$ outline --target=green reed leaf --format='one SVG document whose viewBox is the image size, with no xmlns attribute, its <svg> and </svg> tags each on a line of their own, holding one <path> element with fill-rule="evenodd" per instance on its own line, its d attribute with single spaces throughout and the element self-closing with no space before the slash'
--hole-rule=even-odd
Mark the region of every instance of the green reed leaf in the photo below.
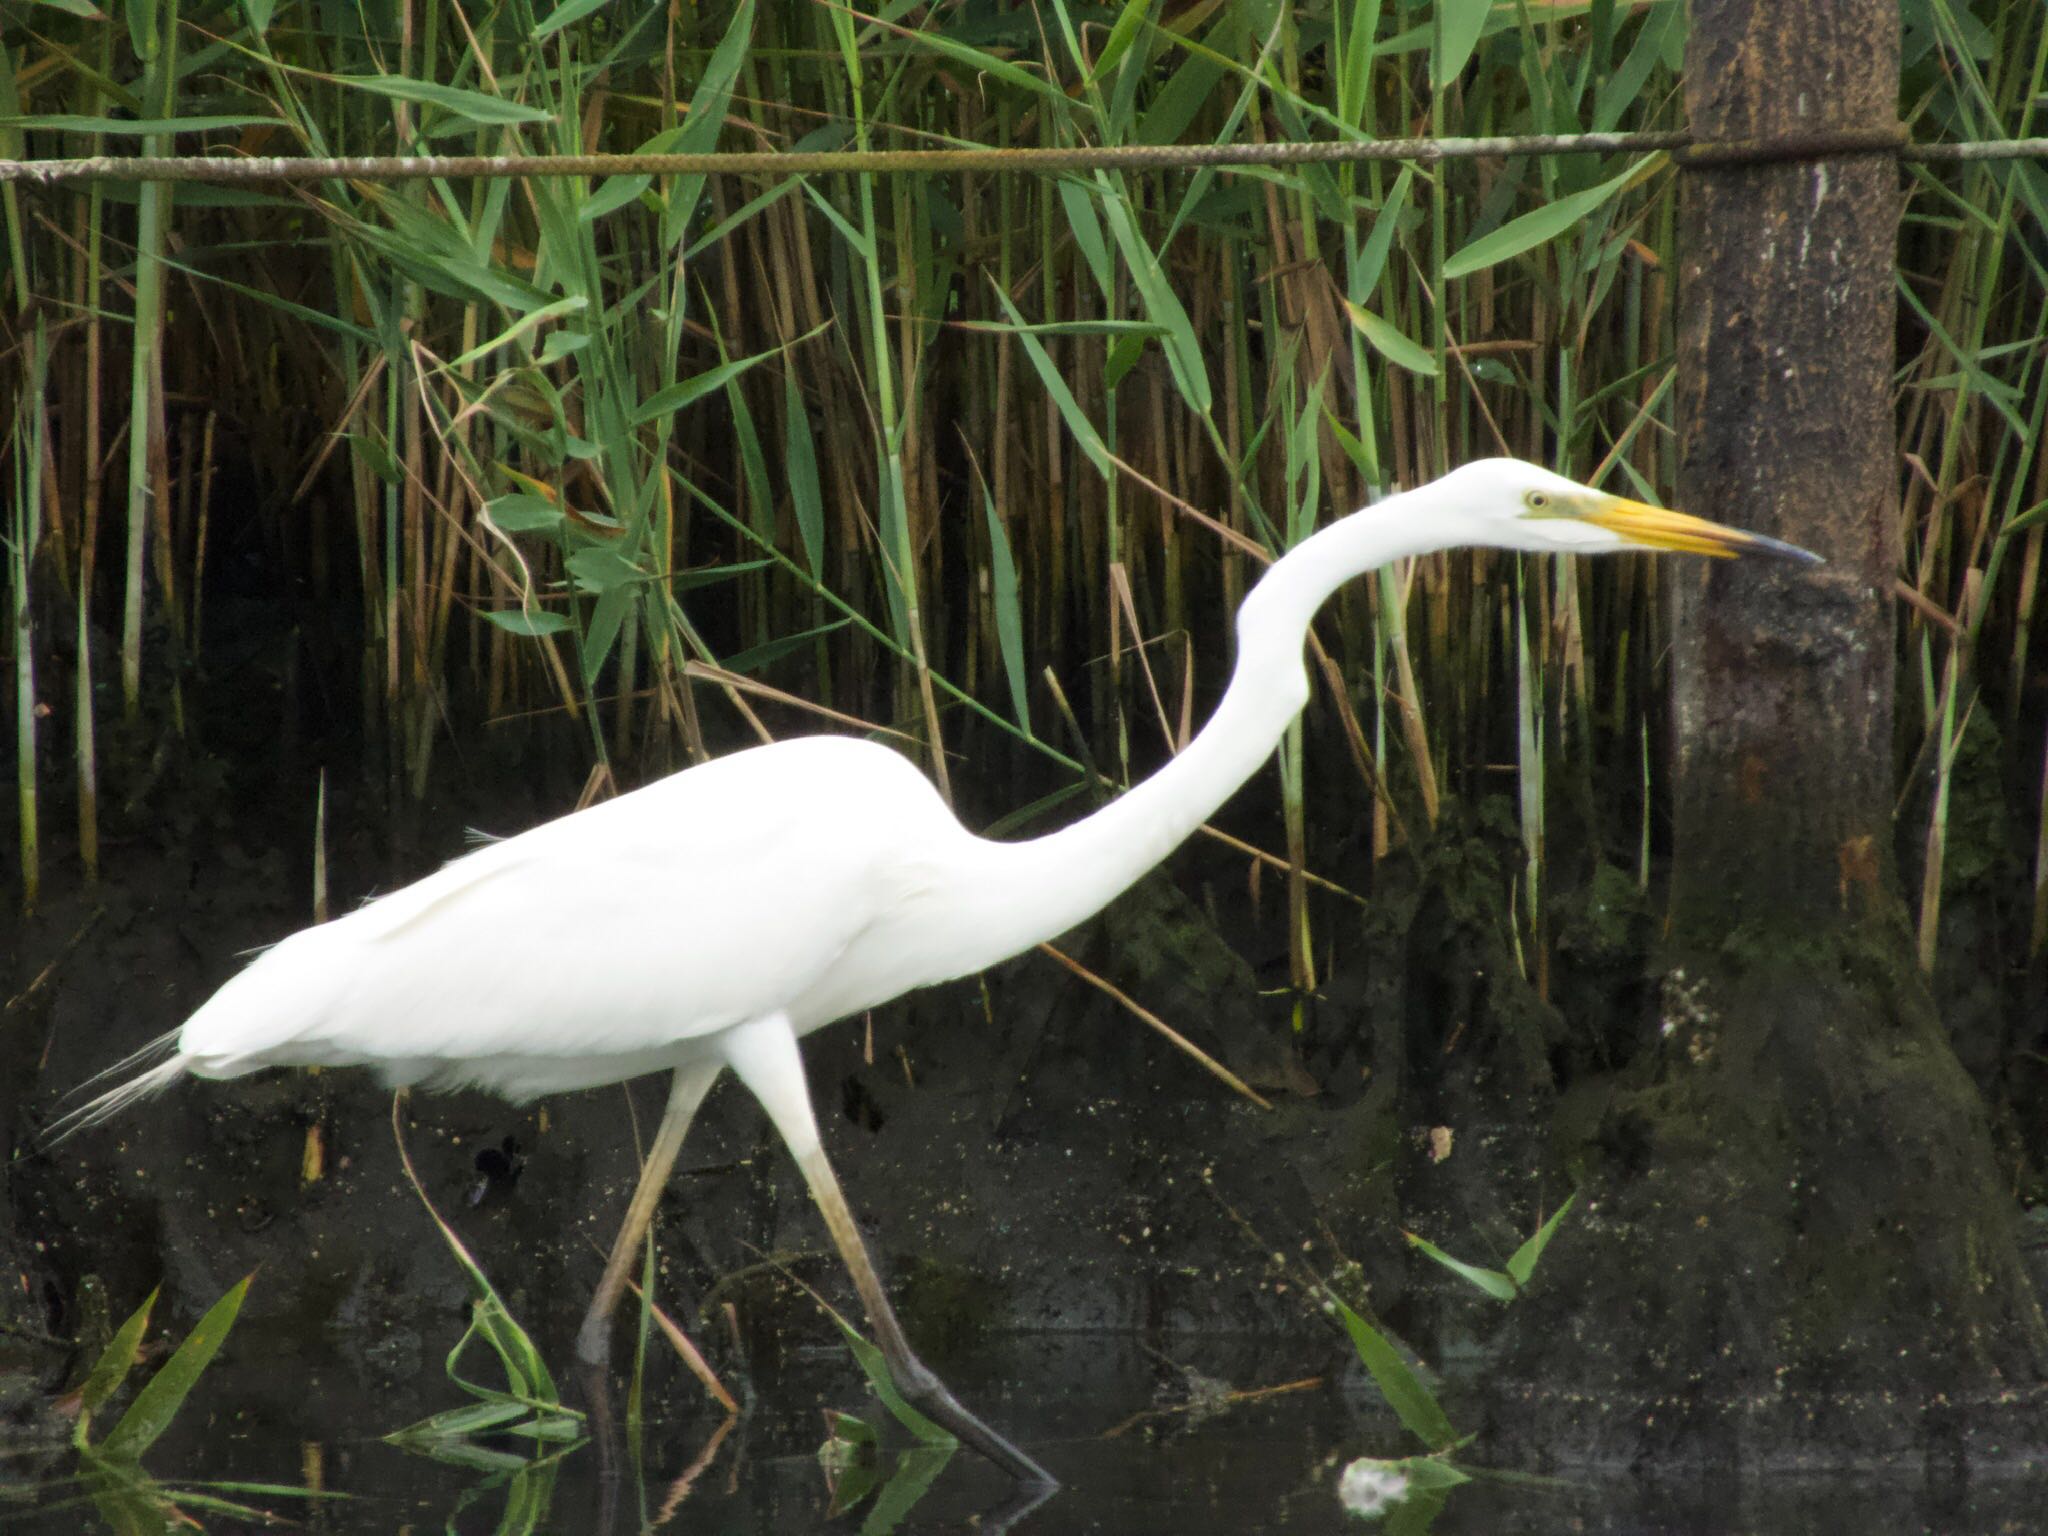
<svg viewBox="0 0 2048 1536">
<path fill-rule="evenodd" d="M 730 360 L 658 391 L 639 405 L 630 418 L 633 425 L 643 425 L 659 417 L 677 412 L 706 395 L 723 389 L 726 385 L 769 357 L 777 355 L 783 349 L 775 348 L 745 358 Z"/>
<path fill-rule="evenodd" d="M 755 11 L 754 0 L 740 0 L 722 37 L 699 75 L 677 142 L 678 153 L 699 153 L 713 150 L 752 38 Z M 679 177 L 663 221 L 663 244 L 673 248 L 687 233 L 704 185 L 703 176 Z"/>
<path fill-rule="evenodd" d="M 1113 270 L 1107 244 L 1093 198 L 1085 184 L 1069 178 L 1061 178 L 1056 184 L 1056 190 L 1078 249 L 1102 294 L 1107 298 L 1113 291 Z"/>
<path fill-rule="evenodd" d="M 561 613 L 543 609 L 483 610 L 482 617 L 500 629 L 518 636 L 529 638 L 562 633 L 574 629 L 573 621 Z"/>
<path fill-rule="evenodd" d="M 0 129 L 39 130 L 130 136 L 203 133 L 261 125 L 282 125 L 283 120 L 274 116 L 255 114 L 200 115 L 165 118 L 121 118 L 61 113 L 50 114 L 0 115 Z"/>
<path fill-rule="evenodd" d="M 723 662 L 724 670 L 741 674 L 749 674 L 767 667 L 784 656 L 803 650 L 819 638 L 844 628 L 850 620 L 840 619 L 798 633 L 777 637 L 729 656 Z"/>
<path fill-rule="evenodd" d="M 793 371 L 783 370 L 784 403 L 784 465 L 790 491 L 792 510 L 810 576 L 822 580 L 825 543 L 824 509 L 809 415 Z"/>
<path fill-rule="evenodd" d="M 1184 400 L 1197 414 L 1207 415 L 1213 400 L 1203 355 L 1191 321 L 1158 257 L 1139 229 L 1122 187 L 1103 174 L 1097 180 L 1101 191 L 1105 219 L 1119 246 L 1148 319 L 1165 331 L 1162 345 L 1171 373 Z"/>
<path fill-rule="evenodd" d="M 1414 175 L 1414 167 L 1404 164 L 1374 218 L 1371 231 L 1360 250 L 1356 268 L 1349 275 L 1352 297 L 1362 303 L 1380 281 L 1394 240 L 1398 235 Z"/>
<path fill-rule="evenodd" d="M 549 113 L 483 92 L 398 75 L 382 74 L 371 76 L 335 76 L 336 83 L 349 88 L 418 105 L 439 107 L 473 123 L 492 125 L 514 125 L 550 122 Z"/>
<path fill-rule="evenodd" d="M 1373 348 L 1390 361 L 1409 371 L 1425 377 L 1435 377 L 1438 371 L 1433 353 L 1405 335 L 1398 329 L 1365 307 L 1347 299 L 1342 301 L 1348 318 Z"/>
<path fill-rule="evenodd" d="M 554 529 L 564 521 L 564 514 L 560 507 L 545 497 L 521 491 L 488 500 L 485 508 L 492 521 L 502 532 L 515 533 Z"/>
<path fill-rule="evenodd" d="M 542 42 L 560 30 L 604 8 L 611 0 L 562 0 L 552 12 L 534 26 L 530 34 L 531 40 L 537 43 Z"/>
<path fill-rule="evenodd" d="M 1441 22 L 1431 74 L 1434 84 L 1440 88 L 1456 80 L 1472 57 L 1492 9 L 1492 0 L 1436 0 Z"/>
<path fill-rule="evenodd" d="M 893 31 L 918 46 L 944 55 L 978 76 L 1007 84 L 1024 91 L 1053 100 L 1062 111 L 1085 105 L 1071 101 L 1062 86 L 992 53 L 963 44 L 935 31 L 910 29 L 885 23 Z"/>
<path fill-rule="evenodd" d="M 1460 278 L 1531 250 L 1570 230 L 1628 186 L 1660 166 L 1666 157 L 1658 154 L 1628 168 L 1611 179 L 1523 215 L 1467 244 L 1445 261 L 1444 276 L 1447 280 Z"/>
<path fill-rule="evenodd" d="M 1016 326 L 1027 356 L 1075 439 L 1098 472 L 1108 479 L 1111 469 L 1109 451 L 1100 434 L 1088 418 L 1042 344 L 1026 325 L 1022 316 L 1005 292 L 990 280 L 998 301 Z"/>
<path fill-rule="evenodd" d="M 1020 583 L 1009 538 L 985 481 L 982 485 L 982 498 L 991 551 L 991 578 L 990 599 L 994 605 L 997 638 L 1016 721 L 1027 733 L 1031 732 Z"/>
</svg>

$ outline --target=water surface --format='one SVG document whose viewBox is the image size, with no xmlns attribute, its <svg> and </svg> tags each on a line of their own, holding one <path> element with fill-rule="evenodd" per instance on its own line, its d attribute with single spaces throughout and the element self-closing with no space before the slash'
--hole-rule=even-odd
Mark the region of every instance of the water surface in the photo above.
<svg viewBox="0 0 2048 1536">
<path fill-rule="evenodd" d="M 813 1348 L 756 1374 L 751 1409 L 728 1428 L 691 1382 L 657 1370 L 636 1460 L 619 1436 L 620 1476 L 607 1480 L 594 1441 L 523 1473 L 446 1463 L 384 1445 L 380 1435 L 465 1400 L 437 1371 L 399 1390 L 365 1387 L 351 1368 L 266 1364 L 232 1339 L 144 1465 L 169 1485 L 223 1482 L 314 1486 L 349 1497 L 315 1504 L 277 1495 L 228 1493 L 319 1533 L 684 1531 L 767 1536 L 816 1529 L 922 1532 L 1004 1529 L 1009 1481 L 968 1452 L 954 1455 L 894 1523 L 878 1515 L 875 1498 L 837 1517 L 818 1457 L 828 1407 L 857 1411 L 883 1429 L 882 1474 L 895 1470 L 913 1443 L 885 1418 L 844 1352 Z M 1294 1353 L 1242 1339 L 1175 1349 L 1173 1360 L 1130 1339 L 1073 1336 L 1010 1342 L 943 1369 L 961 1397 L 1058 1473 L 1066 1487 L 1008 1527 L 1019 1532 L 1173 1536 L 1212 1532 L 1356 1532 L 1413 1527 L 1396 1517 L 1377 1526 L 1345 1515 L 1334 1493 L 1338 1470 L 1354 1455 L 1406 1455 L 1399 1429 L 1356 1375 L 1339 1369 L 1316 1386 L 1233 1400 L 1230 1396 L 1302 1381 Z M 1619 1533 L 2048 1532 L 2048 1471 L 2035 1458 L 1961 1477 L 1912 1467 L 1828 1477 L 1634 1476 L 1605 1473 L 1542 1483 L 1477 1483 L 1455 1491 L 1433 1524 L 1437 1532 Z M 14 1445 L 0 1462 L 0 1524 L 29 1536 L 116 1529 L 102 1514 L 66 1500 L 70 1452 Z M 504 1438 L 478 1442 L 479 1462 L 531 1449 Z M 250 1528 L 233 1516 L 193 1511 L 212 1532 Z M 914 1461 L 903 1499 L 930 1467 Z"/>
</svg>

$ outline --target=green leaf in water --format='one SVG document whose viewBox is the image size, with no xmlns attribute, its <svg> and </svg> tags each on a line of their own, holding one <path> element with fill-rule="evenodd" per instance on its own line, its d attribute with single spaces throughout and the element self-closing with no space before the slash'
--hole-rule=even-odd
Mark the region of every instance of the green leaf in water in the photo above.
<svg viewBox="0 0 2048 1536">
<path fill-rule="evenodd" d="M 1518 1293 L 1517 1283 L 1508 1274 L 1468 1264 L 1455 1258 L 1426 1240 L 1411 1232 L 1404 1231 L 1403 1236 L 1412 1245 L 1443 1266 L 1467 1281 L 1495 1300 L 1506 1302 L 1514 1301 Z"/>
<path fill-rule="evenodd" d="M 509 1312 L 489 1280 L 454 1230 L 440 1216 L 421 1186 L 400 1133 L 400 1098 L 393 1096 L 393 1129 L 405 1177 L 470 1283 L 474 1299 L 472 1325 L 451 1351 L 444 1366 L 450 1379 L 486 1403 L 513 1397 L 540 1411 L 580 1421 L 582 1414 L 561 1406 L 554 1380 L 537 1348 Z M 501 1393 L 466 1382 L 455 1369 L 470 1338 L 481 1333 L 497 1355 L 512 1391 Z"/>
<path fill-rule="evenodd" d="M 77 1444 L 84 1445 L 88 1418 L 117 1391 L 134 1365 L 138 1348 L 146 1332 L 151 1312 L 160 1292 L 160 1288 L 154 1290 L 128 1318 L 102 1351 L 80 1390 L 80 1411 L 74 1435 Z"/>
<path fill-rule="evenodd" d="M 881 1350 L 866 1339 L 834 1310 L 827 1308 L 828 1314 L 840 1329 L 857 1361 L 877 1395 L 894 1418 L 922 1443 L 930 1446 L 950 1448 L 957 1446 L 957 1440 L 950 1432 L 932 1422 L 909 1404 L 898 1389 Z"/>
<path fill-rule="evenodd" d="M 899 1528 L 926 1494 L 955 1453 L 953 1446 L 926 1445 L 905 1451 L 898 1457 L 895 1470 L 875 1496 L 875 1501 L 862 1525 L 862 1536 L 888 1536 Z"/>
<path fill-rule="evenodd" d="M 1576 1202 L 1575 1191 L 1531 1237 L 1522 1244 L 1506 1263 L 1507 1272 L 1519 1286 L 1527 1286 L 1543 1253 L 1564 1218 Z"/>
<path fill-rule="evenodd" d="M 878 1484 L 878 1438 L 872 1426 L 858 1416 L 827 1408 L 827 1437 L 816 1454 L 831 1494 L 827 1519 L 839 1517 L 859 1505 Z"/>
<path fill-rule="evenodd" d="M 413 1445 L 439 1439 L 458 1439 L 503 1428 L 526 1415 L 529 1411 L 523 1403 L 510 1398 L 494 1401 L 482 1401 L 442 1411 L 418 1423 L 387 1435 L 387 1443 Z"/>
<path fill-rule="evenodd" d="M 104 1461 L 132 1463 L 163 1433 L 230 1331 L 253 1277 L 253 1271 L 218 1300 L 141 1390 L 113 1430 L 93 1450 Z"/>
<path fill-rule="evenodd" d="M 1410 1487 L 1417 1490 L 1446 1490 L 1469 1483 L 1472 1479 L 1468 1474 L 1453 1463 L 1436 1457 L 1410 1457 L 1394 1463 L 1408 1479 Z"/>
<path fill-rule="evenodd" d="M 1457 1437 L 1439 1403 L 1390 1342 L 1331 1291 L 1325 1295 L 1345 1326 L 1361 1359 L 1385 1398 L 1405 1426 L 1434 1451 L 1452 1448 Z"/>
</svg>

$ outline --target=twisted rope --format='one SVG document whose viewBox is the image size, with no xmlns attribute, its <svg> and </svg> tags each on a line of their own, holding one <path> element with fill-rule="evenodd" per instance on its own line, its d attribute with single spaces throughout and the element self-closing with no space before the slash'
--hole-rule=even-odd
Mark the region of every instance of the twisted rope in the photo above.
<svg viewBox="0 0 2048 1536">
<path fill-rule="evenodd" d="M 1883 132 L 1823 132 L 1750 140 L 1697 142 L 1686 132 L 1604 133 L 1203 145 L 678 154 L 303 157 L 115 156 L 37 160 L 0 160 L 0 183 L 51 185 L 97 180 L 255 184 L 339 180 L 405 181 L 432 178 L 501 178 L 550 176 L 691 175 L 941 174 L 983 170 L 1047 175 L 1073 171 L 1274 167 L 1378 161 L 1437 162 L 1470 158 L 1669 152 L 1685 165 L 1706 168 L 1885 154 L 1910 162 L 1941 163 L 2048 157 L 2048 138 L 1929 144 L 1911 144 L 1902 129 Z"/>
</svg>

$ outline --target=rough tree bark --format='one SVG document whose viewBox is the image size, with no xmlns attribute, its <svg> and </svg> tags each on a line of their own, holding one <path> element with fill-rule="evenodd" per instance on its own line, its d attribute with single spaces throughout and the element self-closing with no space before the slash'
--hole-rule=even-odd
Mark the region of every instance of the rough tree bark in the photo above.
<svg viewBox="0 0 2048 1536">
<path fill-rule="evenodd" d="M 1893 405 L 1894 245 L 1901 200 L 1896 162 L 1874 155 L 1812 162 L 1687 167 L 1683 187 L 1678 400 L 1681 504 L 1690 512 L 1797 541 L 1827 557 L 1822 569 L 1704 563 L 1675 571 L 1676 845 L 1662 1002 L 1630 1085 L 1614 1094 L 1583 1156 L 1593 1187 L 1577 1236 L 1558 1245 L 1532 1316 L 1517 1320 L 1519 1375 L 1613 1393 L 1585 1452 L 1656 1457 L 1822 1458 L 1968 1437 L 1973 1421 L 1958 1407 L 2039 1383 L 2048 1361 L 2048 1334 L 2017 1254 L 1980 1097 L 1952 1052 L 1917 961 L 1892 858 L 1893 585 L 1898 537 Z M 1763 0 L 1694 0 L 1684 91 L 1692 131 L 1705 141 L 1894 127 L 1900 22 L 1895 0 L 1783 6 Z"/>
</svg>

